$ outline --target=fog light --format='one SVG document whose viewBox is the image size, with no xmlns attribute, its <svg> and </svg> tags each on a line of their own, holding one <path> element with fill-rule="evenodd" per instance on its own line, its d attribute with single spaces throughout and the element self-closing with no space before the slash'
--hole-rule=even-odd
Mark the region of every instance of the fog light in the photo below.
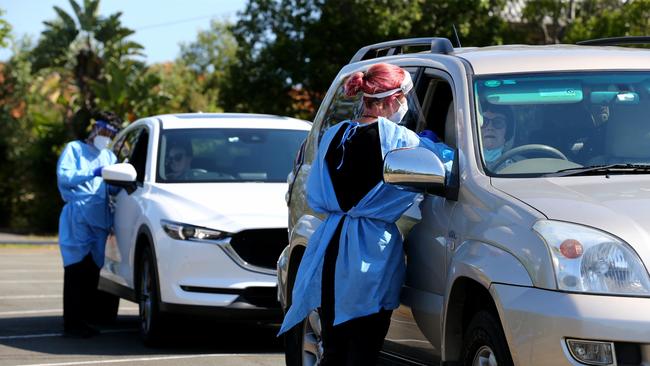
<svg viewBox="0 0 650 366">
<path fill-rule="evenodd" d="M 609 342 L 604 342 L 568 339 L 567 341 L 568 347 L 573 357 L 579 362 L 590 365 L 614 365 L 614 355 L 613 343 Z"/>
</svg>

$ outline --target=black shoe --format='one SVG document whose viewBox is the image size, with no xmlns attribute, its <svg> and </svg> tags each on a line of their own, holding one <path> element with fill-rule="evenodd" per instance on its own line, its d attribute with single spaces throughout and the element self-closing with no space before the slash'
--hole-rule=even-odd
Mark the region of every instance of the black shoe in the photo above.
<svg viewBox="0 0 650 366">
<path fill-rule="evenodd" d="M 67 338 L 89 338 L 100 334 L 100 331 L 97 329 L 84 323 L 78 325 L 72 326 L 68 326 L 64 327 L 63 336 Z"/>
</svg>

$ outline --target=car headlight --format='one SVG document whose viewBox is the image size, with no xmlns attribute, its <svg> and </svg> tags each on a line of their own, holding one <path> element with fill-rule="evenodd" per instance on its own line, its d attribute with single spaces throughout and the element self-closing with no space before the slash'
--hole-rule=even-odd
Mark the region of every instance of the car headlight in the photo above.
<svg viewBox="0 0 650 366">
<path fill-rule="evenodd" d="M 557 221 L 543 220 L 538 222 L 532 227 L 544 240 L 549 247 L 552 258 L 559 289 L 565 291 L 611 294 L 638 295 L 650 295 L 650 278 L 646 269 L 637 254 L 628 244 L 613 236 L 601 231 L 580 225 Z"/>
<path fill-rule="evenodd" d="M 164 230 L 171 238 L 179 240 L 217 240 L 226 237 L 228 234 L 224 232 L 216 230 L 200 227 L 182 223 L 174 222 L 166 220 L 161 220 L 161 225 Z"/>
</svg>

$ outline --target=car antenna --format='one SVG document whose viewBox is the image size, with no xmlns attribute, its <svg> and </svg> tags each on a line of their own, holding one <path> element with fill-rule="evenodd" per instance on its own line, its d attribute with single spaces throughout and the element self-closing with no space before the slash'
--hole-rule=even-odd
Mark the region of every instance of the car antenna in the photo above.
<svg viewBox="0 0 650 366">
<path fill-rule="evenodd" d="M 454 33 L 457 43 L 458 47 L 460 48 L 462 47 L 461 44 L 458 34 L 456 29 L 455 24 L 452 23 L 452 25 Z"/>
</svg>

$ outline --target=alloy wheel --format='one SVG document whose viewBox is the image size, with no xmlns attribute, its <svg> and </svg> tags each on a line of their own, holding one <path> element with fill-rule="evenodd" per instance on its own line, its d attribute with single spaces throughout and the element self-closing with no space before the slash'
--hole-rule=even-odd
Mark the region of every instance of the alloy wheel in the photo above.
<svg viewBox="0 0 650 366">
<path fill-rule="evenodd" d="M 494 353 L 490 347 L 485 345 L 478 349 L 474 357 L 472 364 L 474 366 L 497 366 L 498 364 Z"/>
<path fill-rule="evenodd" d="M 151 269 L 148 258 L 144 258 L 143 263 L 143 267 L 141 271 L 141 289 L 139 307 L 139 312 L 141 325 L 141 330 L 143 334 L 148 334 L 151 328 L 151 321 L 152 307 L 153 307 L 151 295 L 152 285 Z"/>
<path fill-rule="evenodd" d="M 307 317 L 307 318 L 304 322 L 302 356 L 303 361 L 302 366 L 314 366 L 319 364 L 322 358 L 323 352 L 320 317 L 317 311 L 313 310 Z"/>
</svg>

